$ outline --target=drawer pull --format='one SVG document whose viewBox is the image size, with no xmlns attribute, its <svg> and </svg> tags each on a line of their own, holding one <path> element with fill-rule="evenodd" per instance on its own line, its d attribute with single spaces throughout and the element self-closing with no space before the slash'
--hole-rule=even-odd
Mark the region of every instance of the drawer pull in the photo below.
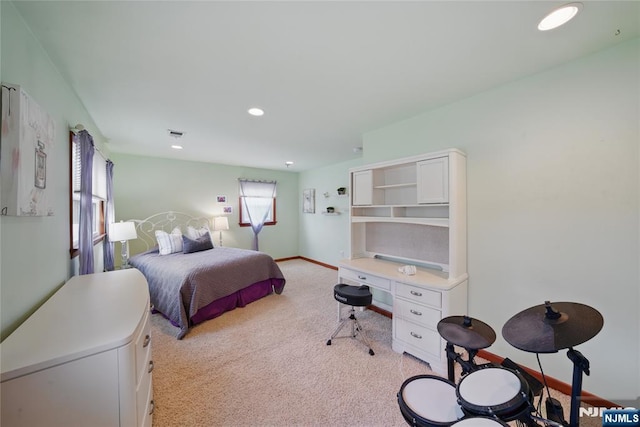
<svg viewBox="0 0 640 427">
<path fill-rule="evenodd" d="M 146 348 L 149 344 L 151 339 L 150 335 L 146 335 L 143 343 L 143 348 Z"/>
<path fill-rule="evenodd" d="M 410 312 L 415 315 L 421 316 L 422 314 L 421 312 L 411 309 Z"/>
<path fill-rule="evenodd" d="M 361 280 L 367 280 L 367 277 L 366 276 L 358 275 L 358 278 Z"/>
<path fill-rule="evenodd" d="M 155 407 L 155 403 L 153 399 L 150 402 L 149 407 L 150 405 L 150 410 L 148 414 L 148 415 L 152 415 L 154 412 Z"/>
<path fill-rule="evenodd" d="M 421 339 L 422 339 L 422 336 L 416 333 L 412 332 L 410 332 L 411 335 L 416 338 Z"/>
<path fill-rule="evenodd" d="M 417 291 L 411 290 L 410 293 L 415 296 L 421 297 L 422 295 L 422 293 Z"/>
<path fill-rule="evenodd" d="M 148 373 L 151 373 L 152 372 L 154 368 L 154 364 L 152 360 L 149 363 Z"/>
</svg>

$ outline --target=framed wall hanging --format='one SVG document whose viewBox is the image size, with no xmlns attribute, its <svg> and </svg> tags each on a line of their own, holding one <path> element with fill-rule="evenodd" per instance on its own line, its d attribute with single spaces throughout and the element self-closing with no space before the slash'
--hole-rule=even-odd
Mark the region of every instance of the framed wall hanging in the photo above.
<svg viewBox="0 0 640 427">
<path fill-rule="evenodd" d="M 24 216 L 52 216 L 54 211 L 54 198 L 48 180 L 51 175 L 52 155 L 55 136 L 55 123 L 52 117 L 33 100 L 21 86 L 2 82 L 1 86 L 2 94 L 1 151 L 0 156 L 1 162 L 0 166 L 2 187 L 1 196 L 1 215 Z"/>
<path fill-rule="evenodd" d="M 315 213 L 315 189 L 306 189 L 304 190 L 303 191 L 303 213 Z"/>
</svg>

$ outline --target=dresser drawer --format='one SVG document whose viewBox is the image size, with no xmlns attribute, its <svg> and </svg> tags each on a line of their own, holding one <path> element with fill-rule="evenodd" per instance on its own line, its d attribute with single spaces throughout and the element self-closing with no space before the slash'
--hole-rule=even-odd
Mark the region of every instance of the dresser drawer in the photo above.
<svg viewBox="0 0 640 427">
<path fill-rule="evenodd" d="M 140 334 L 136 337 L 135 344 L 136 374 L 136 384 L 139 384 L 142 376 L 146 371 L 147 373 L 150 358 L 151 344 L 150 325 L 149 316 L 149 312 L 147 309 L 143 321 L 143 326 Z"/>
<path fill-rule="evenodd" d="M 437 291 L 434 291 L 403 283 L 396 283 L 396 296 L 402 297 L 421 304 L 425 304 L 439 308 L 441 307 L 441 293 Z"/>
<path fill-rule="evenodd" d="M 137 388 L 136 395 L 137 419 L 138 426 L 145 427 L 150 427 L 152 424 L 152 416 L 154 408 L 152 380 L 152 374 L 145 371 L 141 381 Z"/>
<path fill-rule="evenodd" d="M 439 359 L 441 350 L 440 345 L 440 335 L 436 332 L 411 322 L 406 321 L 402 319 L 394 319 L 395 323 L 395 338 L 408 344 L 422 351 L 438 357 Z"/>
<path fill-rule="evenodd" d="M 361 284 L 368 285 L 374 288 L 385 290 L 391 290 L 391 281 L 369 273 L 352 270 L 344 268 L 340 268 L 339 271 L 341 277 Z"/>
<path fill-rule="evenodd" d="M 431 329 L 436 330 L 438 322 L 441 320 L 441 311 L 422 305 L 398 298 L 395 299 L 394 314 L 400 317 Z"/>
</svg>

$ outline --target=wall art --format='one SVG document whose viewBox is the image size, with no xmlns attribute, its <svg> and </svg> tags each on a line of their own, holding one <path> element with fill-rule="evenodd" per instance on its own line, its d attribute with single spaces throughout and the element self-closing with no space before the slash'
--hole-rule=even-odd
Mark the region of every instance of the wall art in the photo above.
<svg viewBox="0 0 640 427">
<path fill-rule="evenodd" d="M 303 213 L 315 213 L 315 189 L 306 189 L 304 190 L 303 191 Z"/>
</svg>

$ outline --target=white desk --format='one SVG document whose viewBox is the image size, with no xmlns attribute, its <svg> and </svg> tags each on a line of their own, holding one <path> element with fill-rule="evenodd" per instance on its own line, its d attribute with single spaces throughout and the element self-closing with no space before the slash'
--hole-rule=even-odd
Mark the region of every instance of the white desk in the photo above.
<svg viewBox="0 0 640 427">
<path fill-rule="evenodd" d="M 443 375 L 447 375 L 447 359 L 445 351 L 446 343 L 437 332 L 437 323 L 443 318 L 454 315 L 467 315 L 467 301 L 468 275 L 464 275 L 453 279 L 448 278 L 448 273 L 418 267 L 415 275 L 409 276 L 399 272 L 398 269 L 402 264 L 374 258 L 359 258 L 339 261 L 339 279 L 341 283 L 364 285 L 389 293 L 393 297 L 392 338 L 392 349 L 397 352 L 407 352 L 430 364 L 433 370 Z"/>
</svg>

